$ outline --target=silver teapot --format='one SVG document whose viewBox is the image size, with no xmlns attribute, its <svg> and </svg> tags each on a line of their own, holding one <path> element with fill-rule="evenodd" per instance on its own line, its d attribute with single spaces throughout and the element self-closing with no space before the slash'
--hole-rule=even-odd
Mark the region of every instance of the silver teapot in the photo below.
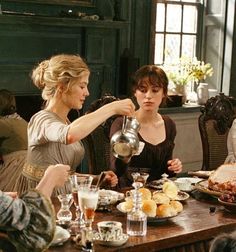
<svg viewBox="0 0 236 252">
<path fill-rule="evenodd" d="M 111 143 L 111 148 L 113 155 L 117 158 L 122 159 L 129 158 L 138 152 L 139 146 L 139 139 L 137 134 L 140 128 L 140 125 L 136 118 L 124 116 L 123 118 L 123 122 L 122 129 L 116 132 L 111 138 L 110 145 Z"/>
</svg>

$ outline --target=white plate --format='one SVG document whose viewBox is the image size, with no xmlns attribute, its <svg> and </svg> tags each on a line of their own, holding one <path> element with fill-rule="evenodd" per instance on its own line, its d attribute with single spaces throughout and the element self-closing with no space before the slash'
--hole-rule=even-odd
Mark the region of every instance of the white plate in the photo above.
<svg viewBox="0 0 236 252">
<path fill-rule="evenodd" d="M 174 181 L 186 181 L 186 180 L 190 182 L 191 184 L 195 184 L 201 181 L 202 180 L 204 180 L 200 178 L 188 177 L 181 177 L 179 178 L 178 178 Z"/>
<path fill-rule="evenodd" d="M 187 192 L 182 191 L 178 191 L 178 193 L 176 197 L 171 199 L 172 200 L 184 201 L 188 199 L 190 196 Z M 154 192 L 164 192 L 161 190 L 157 190 Z"/>
<path fill-rule="evenodd" d="M 119 239 L 119 240 L 110 241 L 106 241 L 102 240 L 99 233 L 95 233 L 94 236 L 94 238 L 99 244 L 107 246 L 121 246 L 127 242 L 129 237 L 127 234 L 122 234 Z"/>
<path fill-rule="evenodd" d="M 121 193 L 111 190 L 100 189 L 102 190 L 99 190 L 99 197 L 98 204 L 100 204 L 102 197 L 108 197 L 107 202 L 108 200 L 108 204 L 115 204 L 117 201 L 122 200 L 124 199 L 124 195 L 125 194 Z"/>
<path fill-rule="evenodd" d="M 188 175 L 192 176 L 196 176 L 200 178 L 206 179 L 211 175 L 213 174 L 215 170 L 209 171 L 200 170 L 198 171 L 190 171 L 189 170 Z"/>
<path fill-rule="evenodd" d="M 179 177 L 181 178 L 177 178 L 177 179 L 173 181 L 176 182 L 184 183 L 187 184 L 185 183 L 189 184 L 189 188 L 188 189 L 186 188 L 185 190 L 181 189 L 181 190 L 186 192 L 190 192 L 195 189 L 195 184 L 203 180 L 204 179 L 199 178 L 185 177 Z"/>
<path fill-rule="evenodd" d="M 51 246 L 61 245 L 67 241 L 70 237 L 71 236 L 68 230 L 61 228 L 63 227 L 57 226 L 56 227 L 53 240 L 51 243 Z"/>
<path fill-rule="evenodd" d="M 219 197 L 221 196 L 223 192 L 215 191 L 213 190 L 208 187 L 208 180 L 203 180 L 199 182 L 195 185 L 195 188 L 201 192 L 208 194 L 212 196 L 216 196 Z"/>
</svg>

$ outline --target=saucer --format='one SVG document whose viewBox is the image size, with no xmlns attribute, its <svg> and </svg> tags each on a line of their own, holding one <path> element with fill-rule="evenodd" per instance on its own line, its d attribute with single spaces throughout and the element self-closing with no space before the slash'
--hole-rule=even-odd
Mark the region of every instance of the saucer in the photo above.
<svg viewBox="0 0 236 252">
<path fill-rule="evenodd" d="M 190 192 L 194 190 L 195 188 L 195 184 L 203 180 L 204 179 L 199 178 L 189 177 L 180 177 L 173 181 L 177 184 L 177 185 L 180 190 L 186 192 Z"/>
<path fill-rule="evenodd" d="M 61 245 L 67 241 L 70 237 L 71 236 L 68 230 L 65 229 L 59 226 L 56 226 L 56 227 L 53 239 L 50 245 L 51 246 L 56 246 Z"/>
<path fill-rule="evenodd" d="M 106 205 L 111 205 L 116 203 L 116 202 L 124 199 L 124 194 L 122 193 L 117 192 L 113 190 L 111 190 L 101 189 L 100 191 L 99 189 L 99 194 L 98 205 L 104 205 L 104 203 L 106 203 Z M 108 202 L 102 202 L 104 201 L 104 200 Z"/>
<path fill-rule="evenodd" d="M 122 234 L 119 238 L 118 240 L 114 240 L 108 241 L 102 240 L 100 235 L 98 232 L 94 234 L 94 240 L 98 242 L 100 244 L 106 246 L 111 246 L 115 247 L 117 246 L 121 246 L 127 242 L 129 237 L 127 234 Z"/>
</svg>

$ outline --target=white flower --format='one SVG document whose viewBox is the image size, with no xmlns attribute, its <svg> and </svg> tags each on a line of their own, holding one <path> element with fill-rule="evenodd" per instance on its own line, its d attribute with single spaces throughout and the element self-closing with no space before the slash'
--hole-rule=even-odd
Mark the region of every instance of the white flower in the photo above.
<svg viewBox="0 0 236 252">
<path fill-rule="evenodd" d="M 208 76 L 212 76 L 213 72 L 213 68 L 212 68 L 210 63 L 205 64 L 203 61 L 199 61 L 196 57 L 192 58 L 186 57 L 187 56 L 183 56 L 178 59 L 170 63 L 165 62 L 163 66 L 163 68 L 167 75 L 170 81 L 171 81 L 176 85 L 185 85 L 191 81 L 196 81 L 198 82 L 204 79 Z"/>
</svg>

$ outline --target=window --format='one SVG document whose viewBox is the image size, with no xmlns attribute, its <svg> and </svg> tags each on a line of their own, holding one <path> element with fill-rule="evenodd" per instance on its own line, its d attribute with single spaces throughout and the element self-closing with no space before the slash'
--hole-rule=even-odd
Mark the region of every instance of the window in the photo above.
<svg viewBox="0 0 236 252">
<path fill-rule="evenodd" d="M 202 27 L 199 26 L 202 24 L 202 14 L 203 6 L 199 0 L 177 0 L 173 1 L 163 0 L 153 0 L 153 9 L 152 36 L 152 57 L 154 64 L 161 65 L 165 62 L 178 58 L 182 56 L 195 57 L 202 58 L 200 57 L 201 39 L 201 33 Z"/>
</svg>

